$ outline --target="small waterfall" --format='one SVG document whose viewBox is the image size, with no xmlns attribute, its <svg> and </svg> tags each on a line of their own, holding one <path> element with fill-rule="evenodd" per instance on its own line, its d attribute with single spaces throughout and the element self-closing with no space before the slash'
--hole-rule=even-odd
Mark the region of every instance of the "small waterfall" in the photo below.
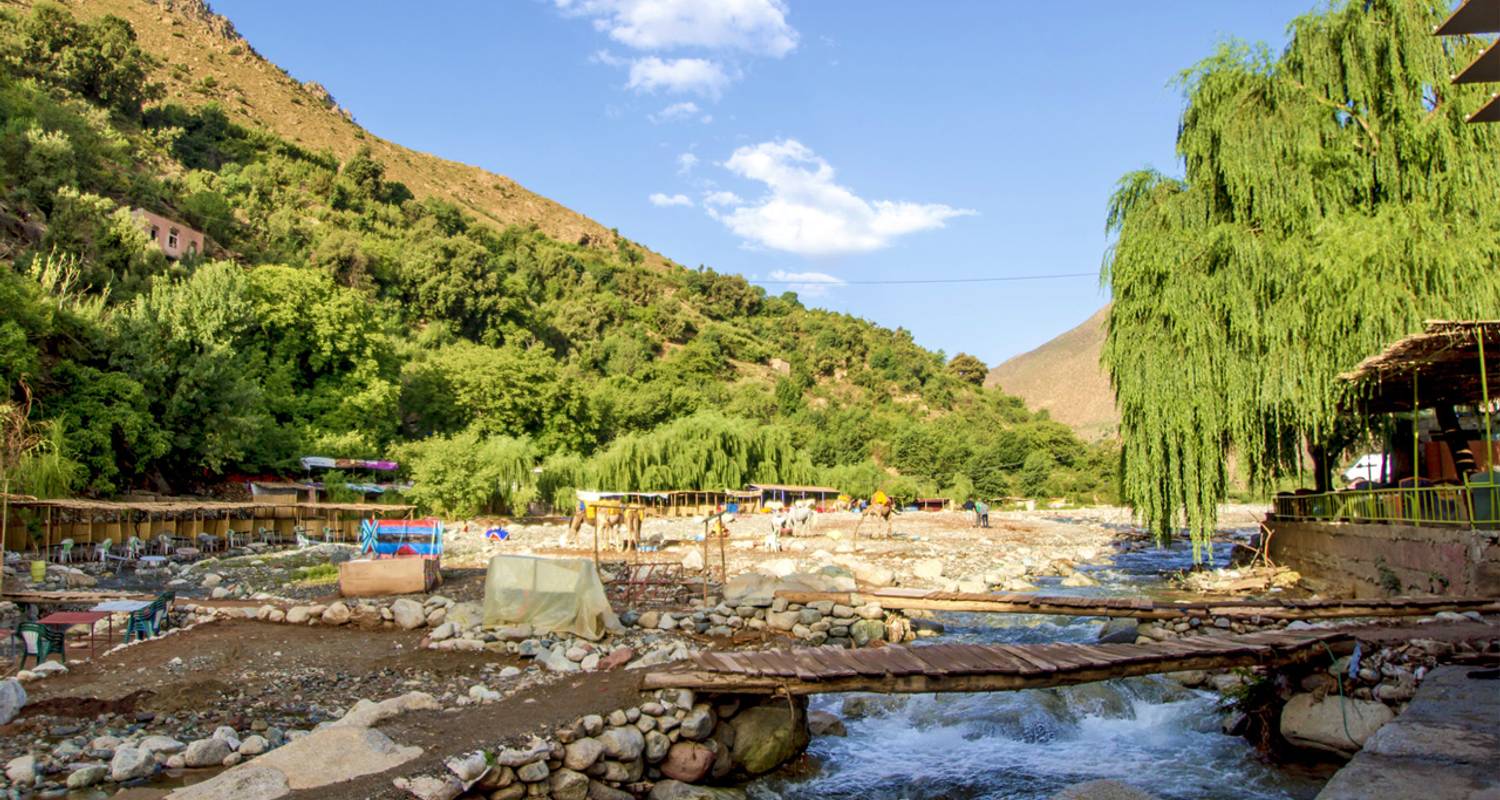
<svg viewBox="0 0 1500 800">
<path fill-rule="evenodd" d="M 1141 677 L 1052 689 L 994 693 L 896 696 L 836 695 L 815 698 L 812 705 L 845 717 L 848 738 L 816 738 L 808 751 L 817 766 L 808 774 L 777 774 L 748 786 L 751 798 L 797 800 L 1044 800 L 1070 784 L 1103 778 L 1119 779 L 1165 800 L 1298 800 L 1315 797 L 1323 782 L 1261 764 L 1245 741 L 1219 733 L 1218 695 L 1183 688 L 1160 677 Z M 947 631 L 941 641 L 1027 643 L 1094 640 L 1101 620 L 1035 615 L 940 614 Z M 1190 550 L 1180 547 L 1132 552 L 1091 573 L 1101 584 L 1078 593 L 1137 594 L 1161 587 L 1160 573 L 1190 564 Z"/>
</svg>

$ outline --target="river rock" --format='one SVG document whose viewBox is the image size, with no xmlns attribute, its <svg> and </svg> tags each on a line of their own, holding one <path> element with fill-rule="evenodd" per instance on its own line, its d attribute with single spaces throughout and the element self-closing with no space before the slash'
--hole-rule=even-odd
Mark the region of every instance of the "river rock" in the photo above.
<svg viewBox="0 0 1500 800">
<path fill-rule="evenodd" d="M 706 746 L 696 742 L 679 742 L 672 745 L 660 767 L 662 774 L 669 778 L 689 783 L 695 783 L 703 779 L 708 773 L 715 760 L 715 752 Z"/>
<path fill-rule="evenodd" d="M 13 678 L 9 678 L 0 682 L 0 725 L 8 724 L 20 711 L 27 701 L 27 694 L 20 681 Z"/>
<path fill-rule="evenodd" d="M 34 784 L 36 780 L 36 758 L 29 754 L 12 759 L 7 763 L 5 769 L 6 778 L 15 786 L 29 786 Z"/>
<path fill-rule="evenodd" d="M 524 783 L 537 783 L 547 779 L 550 773 L 547 763 L 539 760 L 523 765 L 516 769 L 517 779 Z"/>
<path fill-rule="evenodd" d="M 657 730 L 647 732 L 644 736 L 645 745 L 643 756 L 647 763 L 656 764 L 664 759 L 673 741 L 665 732 Z M 670 717 L 662 719 L 665 725 L 665 719 L 672 719 L 675 723 L 675 718 Z"/>
<path fill-rule="evenodd" d="M 712 733 L 716 720 L 715 715 L 710 705 L 704 703 L 695 705 L 689 713 L 682 719 L 680 727 L 680 735 L 687 740 L 699 741 L 705 739 Z"/>
<path fill-rule="evenodd" d="M 405 630 L 412 630 L 426 625 L 426 617 L 422 604 L 407 598 L 400 598 L 389 606 L 395 623 Z"/>
<path fill-rule="evenodd" d="M 418 800 L 452 800 L 460 795 L 463 791 L 463 785 L 458 781 L 450 776 L 438 777 L 424 775 L 413 778 L 398 778 L 393 782 L 396 787 L 403 790 Z"/>
<path fill-rule="evenodd" d="M 798 624 L 799 612 L 795 611 L 773 612 L 767 612 L 766 618 L 767 624 L 771 629 L 781 631 L 790 631 Z"/>
<path fill-rule="evenodd" d="M 568 769 L 561 769 L 552 773 L 548 778 L 552 800 L 588 800 L 590 780 L 587 776 L 579 772 Z"/>
<path fill-rule="evenodd" d="M 640 757 L 644 749 L 644 737 L 641 731 L 631 726 L 611 728 L 603 733 L 598 737 L 606 755 L 612 759 L 620 761 L 629 761 Z"/>
<path fill-rule="evenodd" d="M 108 767 L 101 764 L 91 764 L 75 770 L 68 775 L 66 784 L 69 789 L 80 789 L 92 786 L 104 780 L 108 774 Z"/>
<path fill-rule="evenodd" d="M 151 775 L 155 769 L 155 762 L 150 753 L 143 749 L 131 746 L 123 746 L 116 749 L 110 763 L 110 780 L 117 782 L 123 782 Z"/>
<path fill-rule="evenodd" d="M 181 752 L 188 746 L 184 743 L 168 736 L 152 735 L 142 739 L 136 746 L 148 753 L 153 755 L 158 754 L 168 755 Z"/>
<path fill-rule="evenodd" d="M 265 737 L 258 735 L 251 735 L 242 741 L 238 750 L 240 754 L 247 757 L 251 757 L 262 754 L 269 749 L 269 742 Z"/>
<path fill-rule="evenodd" d="M 1097 642 L 1106 643 L 1133 644 L 1136 640 L 1138 633 L 1138 622 L 1131 618 L 1114 618 L 1106 622 L 1100 629 Z"/>
<path fill-rule="evenodd" d="M 693 785 L 674 780 L 664 780 L 656 783 L 648 796 L 650 800 L 745 800 L 747 793 L 741 789 L 718 788 Z"/>
<path fill-rule="evenodd" d="M 748 775 L 758 775 L 771 771 L 794 756 L 806 746 L 808 738 L 806 729 L 791 708 L 784 705 L 762 705 L 740 711 L 729 724 L 735 729 L 733 758 Z"/>
<path fill-rule="evenodd" d="M 604 753 L 604 747 L 597 739 L 590 737 L 583 737 L 565 746 L 563 763 L 566 768 L 582 772 L 587 770 L 595 764 Z"/>
<path fill-rule="evenodd" d="M 777 581 L 774 577 L 758 573 L 744 573 L 731 578 L 725 585 L 723 590 L 724 602 L 732 606 L 749 606 L 757 608 L 765 608 L 770 606 L 774 598 Z"/>
<path fill-rule="evenodd" d="M 842 737 L 847 736 L 847 729 L 844 723 L 837 715 L 824 711 L 819 710 L 808 712 L 808 727 L 811 734 L 817 736 L 829 736 Z"/>
<path fill-rule="evenodd" d="M 1122 782 L 1111 780 L 1093 780 L 1069 786 L 1052 796 L 1051 800 L 1156 800 L 1153 796 Z"/>
<path fill-rule="evenodd" d="M 1318 699 L 1312 694 L 1296 694 L 1288 701 L 1282 711 L 1279 731 L 1292 745 L 1348 755 L 1358 751 L 1370 735 L 1395 716 L 1393 711 L 1382 702 L 1344 698 L 1334 694 Z"/>
<path fill-rule="evenodd" d="M 885 623 L 878 619 L 862 619 L 855 622 L 850 628 L 850 636 L 857 647 L 863 647 L 875 640 L 882 640 L 885 636 Z"/>
<path fill-rule="evenodd" d="M 197 740 L 189 744 L 184 755 L 185 766 L 192 768 L 198 768 L 222 765 L 223 761 L 233 750 L 229 742 L 222 738 L 214 737 Z"/>
<path fill-rule="evenodd" d="M 1064 587 L 1076 588 L 1097 586 L 1098 582 L 1081 572 L 1074 571 L 1062 580 L 1060 585 Z"/>
<path fill-rule="evenodd" d="M 704 566 L 704 557 L 699 549 L 694 548 L 688 550 L 682 558 L 682 569 L 692 572 L 702 570 Z"/>
<path fill-rule="evenodd" d="M 321 616 L 321 622 L 332 625 L 342 625 L 346 623 L 351 619 L 352 613 L 346 604 L 341 601 L 336 601 L 328 606 L 323 612 Z"/>
</svg>

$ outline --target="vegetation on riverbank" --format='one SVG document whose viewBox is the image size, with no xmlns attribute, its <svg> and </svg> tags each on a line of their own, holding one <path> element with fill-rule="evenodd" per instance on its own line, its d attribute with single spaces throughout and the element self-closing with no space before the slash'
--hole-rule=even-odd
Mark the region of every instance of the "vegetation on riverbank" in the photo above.
<svg viewBox="0 0 1500 800">
<path fill-rule="evenodd" d="M 64 7 L 42 1 L 26 12 L 0 11 L 0 250 L 9 266 L 0 273 L 0 379 L 13 399 L 33 394 L 32 420 L 49 424 L 59 454 L 76 465 L 64 487 L 38 485 L 21 464 L 17 490 L 111 494 L 133 487 L 182 490 L 213 484 L 227 476 L 291 471 L 298 455 L 399 456 L 417 480 L 414 497 L 428 508 L 456 513 L 512 509 L 528 499 L 564 500 L 569 484 L 613 488 L 718 488 L 751 480 L 833 482 L 862 493 L 881 485 L 901 496 L 939 493 L 1110 498 L 1114 472 L 1111 447 L 1083 445 L 1065 426 L 1028 411 L 1018 399 L 979 386 L 984 372 L 972 357 L 947 358 L 913 343 L 910 333 L 803 306 L 792 292 L 774 297 L 732 275 L 651 263 L 629 240 L 561 242 L 533 228 L 496 228 L 447 201 L 415 195 L 365 149 L 343 160 L 232 121 L 219 105 L 163 104 L 156 79 L 173 54 L 144 52 L 128 22 L 107 16 L 79 22 Z M 129 213 L 133 207 L 155 211 L 208 234 L 206 253 L 168 261 Z"/>
<path fill-rule="evenodd" d="M 1301 469 L 1306 447 L 1333 457 L 1361 434 L 1339 418 L 1348 394 L 1336 377 L 1394 339 L 1418 329 L 1424 319 L 1493 317 L 1500 304 L 1500 204 L 1496 204 L 1500 128 L 1463 122 L 1487 97 L 1484 87 L 1451 85 L 1449 78 L 1474 59 L 1483 42 L 1433 36 L 1449 5 L 1399 0 L 1339 3 L 1294 21 L 1290 43 L 1279 56 L 1233 42 L 1181 76 L 1187 99 L 1177 143 L 1186 173 L 1181 179 L 1146 170 L 1124 176 L 1110 205 L 1107 227 L 1118 236 L 1103 272 L 1114 293 L 1104 354 L 1117 392 L 1123 440 L 1123 497 L 1161 537 L 1187 522 L 1196 543 L 1206 542 L 1214 527 L 1216 504 L 1226 497 L 1227 461 L 1235 454 L 1251 484 L 1265 489 Z"/>
</svg>

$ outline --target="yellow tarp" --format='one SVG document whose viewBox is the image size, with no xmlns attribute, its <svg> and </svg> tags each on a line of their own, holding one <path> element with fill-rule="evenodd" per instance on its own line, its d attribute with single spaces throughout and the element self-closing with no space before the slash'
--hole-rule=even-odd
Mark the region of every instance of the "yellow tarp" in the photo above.
<svg viewBox="0 0 1500 800">
<path fill-rule="evenodd" d="M 591 640 L 598 640 L 606 630 L 619 631 L 621 626 L 606 597 L 602 583 L 591 560 L 579 558 L 546 558 L 496 555 L 489 562 L 484 594 L 483 625 L 490 626 L 529 624 L 536 633 L 561 632 L 571 633 Z"/>
</svg>

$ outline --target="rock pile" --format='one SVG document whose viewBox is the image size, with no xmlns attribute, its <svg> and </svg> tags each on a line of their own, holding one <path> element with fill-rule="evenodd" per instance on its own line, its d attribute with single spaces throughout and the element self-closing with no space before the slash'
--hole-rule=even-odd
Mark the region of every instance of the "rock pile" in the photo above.
<svg viewBox="0 0 1500 800">
<path fill-rule="evenodd" d="M 695 784 L 741 780 L 770 772 L 800 753 L 809 741 L 805 701 L 767 700 L 762 704 L 740 699 L 700 699 L 688 690 L 664 690 L 647 696 L 642 704 L 600 715 L 587 715 L 526 743 L 449 758 L 446 774 L 405 776 L 394 781 L 394 786 L 421 800 L 453 800 L 458 797 L 515 800 L 524 797 L 549 797 L 557 800 L 618 799 L 647 796 L 659 800 L 717 797 L 744 797 L 742 790 L 706 789 Z"/>
</svg>

